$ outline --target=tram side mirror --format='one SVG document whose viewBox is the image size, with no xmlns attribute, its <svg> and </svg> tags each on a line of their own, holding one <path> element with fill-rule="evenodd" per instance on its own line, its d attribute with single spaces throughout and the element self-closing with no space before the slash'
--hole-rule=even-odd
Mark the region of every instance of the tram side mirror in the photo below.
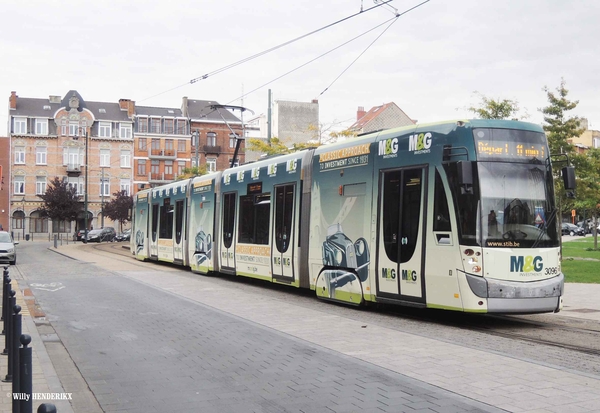
<svg viewBox="0 0 600 413">
<path fill-rule="evenodd" d="M 574 190 L 576 187 L 576 185 L 575 168 L 571 166 L 567 166 L 567 167 L 562 168 L 562 175 L 565 189 L 568 190 Z"/>
<path fill-rule="evenodd" d="M 457 164 L 458 180 L 461 190 L 462 194 L 473 194 L 473 163 L 470 161 L 459 161 Z"/>
</svg>

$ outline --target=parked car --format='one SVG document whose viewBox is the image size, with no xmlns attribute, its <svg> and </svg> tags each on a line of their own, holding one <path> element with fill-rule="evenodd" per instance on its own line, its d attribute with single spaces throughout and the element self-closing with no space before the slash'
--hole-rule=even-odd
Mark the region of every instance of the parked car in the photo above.
<svg viewBox="0 0 600 413">
<path fill-rule="evenodd" d="M 569 235 L 573 236 L 576 235 L 585 236 L 586 232 L 585 232 L 584 228 L 578 226 L 573 224 L 567 223 L 562 223 L 561 229 L 562 235 Z"/>
<path fill-rule="evenodd" d="M 103 241 L 111 242 L 115 241 L 116 233 L 113 227 L 106 227 L 105 228 L 92 230 L 88 232 L 88 242 L 105 242 Z"/>
<path fill-rule="evenodd" d="M 8 263 L 11 265 L 16 265 L 17 255 L 15 246 L 19 244 L 19 242 L 15 242 L 10 233 L 5 231 L 0 231 L 0 263 Z"/>
<path fill-rule="evenodd" d="M 121 233 L 116 235 L 116 236 L 115 240 L 119 242 L 124 241 L 130 241 L 131 229 L 126 229 Z"/>
</svg>

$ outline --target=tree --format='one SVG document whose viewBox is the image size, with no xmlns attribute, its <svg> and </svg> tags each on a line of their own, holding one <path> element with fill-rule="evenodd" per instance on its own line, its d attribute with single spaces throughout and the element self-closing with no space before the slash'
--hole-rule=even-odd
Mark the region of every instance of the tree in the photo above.
<svg viewBox="0 0 600 413">
<path fill-rule="evenodd" d="M 207 174 L 208 172 L 206 164 L 195 167 L 197 166 L 187 168 L 183 168 L 183 171 L 182 169 L 183 174 L 178 176 L 177 175 L 177 180 L 180 180 L 192 178 L 197 176 L 201 176 Z"/>
<path fill-rule="evenodd" d="M 44 215 L 48 217 L 54 222 L 66 221 L 70 222 L 76 219 L 78 214 L 82 209 L 79 201 L 79 197 L 76 192 L 76 188 L 69 185 L 67 181 L 62 181 L 59 177 L 55 177 L 47 186 L 45 194 L 39 196 L 44 202 L 40 212 Z"/>
<path fill-rule="evenodd" d="M 262 139 L 252 138 L 248 140 L 247 139 L 246 150 L 266 154 L 267 156 L 291 153 L 319 145 L 316 143 L 295 143 L 290 147 L 286 145 L 277 137 L 274 137 L 268 142 Z"/>
<path fill-rule="evenodd" d="M 131 219 L 130 211 L 133 205 L 133 197 L 129 196 L 126 191 L 123 190 L 118 192 L 113 193 L 114 198 L 104 207 L 104 214 L 112 220 L 114 221 L 118 221 L 120 225 L 120 231 L 122 231 L 123 224 Z"/>
<path fill-rule="evenodd" d="M 574 163 L 576 164 L 577 186 L 577 198 L 566 205 L 576 210 L 578 214 L 582 215 L 587 218 L 593 217 L 593 227 L 597 229 L 598 223 L 598 218 L 600 211 L 600 149 L 596 148 L 588 149 L 584 154 L 578 154 L 574 156 Z M 594 240 L 594 249 L 598 250 L 597 239 L 597 231 Z"/>
<path fill-rule="evenodd" d="M 543 127 L 547 134 L 551 154 L 565 153 L 570 154 L 574 149 L 568 140 L 581 135 L 585 131 L 580 125 L 581 119 L 575 116 L 571 117 L 567 116 L 566 112 L 574 109 L 580 101 L 570 101 L 567 99 L 568 91 L 565 87 L 565 81 L 562 77 L 560 85 L 556 90 L 557 95 L 550 91 L 546 85 L 543 89 L 547 96 L 550 105 L 539 110 L 544 114 L 544 122 L 546 123 Z"/>
<path fill-rule="evenodd" d="M 481 101 L 479 106 L 472 106 L 467 109 L 480 118 L 485 119 L 525 119 L 529 116 L 525 113 L 523 116 L 518 116 L 520 109 L 517 101 L 508 99 L 498 100 L 491 99 L 478 92 L 473 92 L 480 97 Z"/>
</svg>

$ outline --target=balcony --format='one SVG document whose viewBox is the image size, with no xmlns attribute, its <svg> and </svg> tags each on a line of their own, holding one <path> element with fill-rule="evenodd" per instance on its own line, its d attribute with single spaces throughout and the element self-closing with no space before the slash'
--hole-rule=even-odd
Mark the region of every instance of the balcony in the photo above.
<svg viewBox="0 0 600 413">
<path fill-rule="evenodd" d="M 167 174 L 163 172 L 164 173 L 150 173 L 148 177 L 149 183 L 154 184 L 158 184 L 169 183 L 173 181 L 174 180 L 176 176 L 173 174 Z"/>
<path fill-rule="evenodd" d="M 150 149 L 148 153 L 148 157 L 151 159 L 158 159 L 175 160 L 177 157 L 177 151 L 174 149 Z"/>
<path fill-rule="evenodd" d="M 208 145 L 204 145 L 202 148 L 202 149 L 204 153 L 219 154 L 221 151 L 221 147 L 219 146 Z M 192 149 L 192 151 L 193 153 L 194 149 Z"/>
<path fill-rule="evenodd" d="M 67 175 L 71 177 L 77 177 L 81 175 L 83 168 L 84 167 L 78 164 L 67 164 L 66 167 Z"/>
</svg>

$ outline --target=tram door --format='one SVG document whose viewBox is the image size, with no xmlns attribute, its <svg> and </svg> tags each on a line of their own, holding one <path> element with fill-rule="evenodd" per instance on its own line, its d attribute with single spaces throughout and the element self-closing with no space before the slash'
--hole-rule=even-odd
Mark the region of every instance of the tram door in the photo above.
<svg viewBox="0 0 600 413">
<path fill-rule="evenodd" d="M 183 239 L 185 235 L 183 232 L 184 230 L 184 225 L 183 225 L 185 217 L 184 208 L 184 200 L 177 200 L 175 204 L 175 238 L 173 254 L 174 254 L 174 260 L 179 262 L 183 262 Z"/>
<path fill-rule="evenodd" d="M 293 247 L 295 235 L 294 221 L 295 189 L 295 184 L 288 184 L 275 187 L 275 200 L 274 221 L 272 237 L 272 276 L 276 278 L 291 282 L 294 280 L 294 266 Z"/>
<path fill-rule="evenodd" d="M 424 283 L 424 214 L 426 186 L 426 169 L 421 167 L 389 171 L 382 171 L 379 204 L 378 259 L 378 295 L 415 302 L 425 302 Z"/>
<path fill-rule="evenodd" d="M 150 257 L 158 260 L 158 236 L 159 214 L 159 203 L 152 203 L 151 210 L 151 233 L 149 237 L 148 236 L 149 241 Z"/>
<path fill-rule="evenodd" d="M 221 264 L 225 269 L 235 270 L 235 233 L 236 192 L 231 193 L 225 193 L 223 196 L 223 213 L 222 215 L 223 219 L 222 226 L 223 224 L 221 258 Z"/>
</svg>

